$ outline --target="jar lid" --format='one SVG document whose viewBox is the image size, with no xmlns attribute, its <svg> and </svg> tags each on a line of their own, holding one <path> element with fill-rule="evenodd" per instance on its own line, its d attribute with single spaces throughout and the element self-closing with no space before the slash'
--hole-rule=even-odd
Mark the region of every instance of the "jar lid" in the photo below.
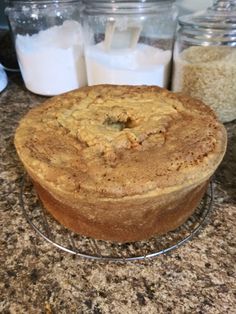
<svg viewBox="0 0 236 314">
<path fill-rule="evenodd" d="M 83 1 L 81 0 L 6 0 L 4 1 L 8 4 L 15 4 L 13 3 L 22 4 L 45 4 L 62 3 L 68 3 L 79 2 L 79 3 Z"/>
<path fill-rule="evenodd" d="M 194 14 L 183 16 L 179 18 L 179 24 L 182 26 L 188 26 L 196 28 L 213 29 L 232 30 L 236 30 L 236 0 L 215 0 L 213 6 L 204 11 L 198 12 Z"/>
<path fill-rule="evenodd" d="M 105 14 L 116 13 L 128 13 L 124 10 L 129 10 L 129 13 L 153 13 L 158 9 L 159 11 L 161 6 L 165 7 L 169 5 L 174 5 L 172 4 L 176 1 L 174 0 L 121 0 L 82 0 L 85 6 L 87 12 L 96 12 L 96 10 L 103 10 Z"/>
<path fill-rule="evenodd" d="M 167 2 L 175 2 L 175 0 L 128 0 L 130 1 L 124 0 L 83 0 L 84 3 L 109 3 L 113 4 L 118 3 L 125 3 L 123 4 L 131 3 L 129 4 L 136 3 L 150 3 Z"/>
</svg>

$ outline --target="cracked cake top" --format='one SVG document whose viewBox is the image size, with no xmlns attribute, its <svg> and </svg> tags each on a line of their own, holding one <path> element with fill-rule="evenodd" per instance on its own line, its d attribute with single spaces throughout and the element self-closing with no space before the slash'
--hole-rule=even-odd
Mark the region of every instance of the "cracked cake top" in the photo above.
<svg viewBox="0 0 236 314">
<path fill-rule="evenodd" d="M 66 195 L 72 198 L 100 197 L 105 199 L 135 197 L 163 193 L 179 188 L 202 182 L 208 178 L 222 160 L 226 145 L 226 132 L 222 124 L 218 122 L 212 110 L 201 102 L 180 94 L 175 94 L 159 87 L 149 86 L 126 86 L 99 85 L 91 87 L 86 87 L 49 99 L 41 105 L 31 109 L 21 121 L 15 135 L 15 144 L 17 151 L 29 174 L 45 188 L 50 187 L 58 195 Z"/>
</svg>

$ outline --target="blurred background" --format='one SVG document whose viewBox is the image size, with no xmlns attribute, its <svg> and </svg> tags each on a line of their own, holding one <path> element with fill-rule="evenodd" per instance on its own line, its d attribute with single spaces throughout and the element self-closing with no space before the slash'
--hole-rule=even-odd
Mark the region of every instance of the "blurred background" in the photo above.
<svg viewBox="0 0 236 314">
<path fill-rule="evenodd" d="M 195 11 L 204 9 L 208 7 L 213 1 L 211 0 L 178 0 L 176 1 L 179 7 L 180 15 L 187 14 Z M 3 28 L 7 28 L 7 22 L 6 18 L 4 14 L 4 9 L 6 5 L 4 0 L 0 0 L 0 27 Z"/>
<path fill-rule="evenodd" d="M 203 10 L 210 6 L 213 2 L 213 0 L 178 0 L 176 1 L 179 7 L 179 14 L 181 15 L 188 14 L 192 13 L 196 11 Z"/>
<path fill-rule="evenodd" d="M 0 27 L 2 28 L 6 28 L 7 26 L 7 21 L 5 16 L 4 13 L 5 5 L 6 7 L 5 1 L 0 1 Z"/>
<path fill-rule="evenodd" d="M 18 69 L 18 65 L 16 57 L 15 50 L 13 46 L 10 34 L 8 30 L 8 23 L 4 13 L 4 10 L 6 6 L 6 0 L 0 0 L 0 68 L 2 63 L 5 68 L 13 70 Z M 175 0 L 179 8 L 179 15 L 188 14 L 200 10 L 202 10 L 208 7 L 212 4 L 213 0 Z"/>
</svg>

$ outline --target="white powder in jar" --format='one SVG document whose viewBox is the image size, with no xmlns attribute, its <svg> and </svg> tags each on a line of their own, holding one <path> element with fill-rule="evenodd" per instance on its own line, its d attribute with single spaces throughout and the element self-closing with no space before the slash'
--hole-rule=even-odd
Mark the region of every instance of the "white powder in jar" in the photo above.
<svg viewBox="0 0 236 314">
<path fill-rule="evenodd" d="M 157 85 L 163 87 L 167 87 L 169 79 L 170 64 L 171 58 L 171 50 L 164 50 L 143 44 L 137 44 L 135 48 L 127 48 L 115 49 L 113 48 L 108 51 L 104 50 L 104 42 L 100 43 L 86 48 L 85 53 L 88 81 L 88 85 L 107 84 L 115 84 L 122 85 L 120 84 L 135 85 Z"/>
<path fill-rule="evenodd" d="M 31 36 L 29 35 L 17 35 L 16 40 L 16 50 L 19 64 L 25 85 L 31 91 L 37 94 L 50 96 L 60 94 L 77 88 L 87 84 L 86 70 L 83 49 L 83 38 L 81 25 L 78 22 L 70 20 L 72 21 L 65 21 L 62 25 L 49 28 Z"/>
<path fill-rule="evenodd" d="M 236 119 L 236 48 L 227 46 L 205 46 L 194 47 L 194 46 L 184 50 L 183 52 L 178 55 L 174 55 L 174 71 L 172 83 L 172 90 L 177 92 L 181 91 L 190 96 L 200 99 L 211 107 L 216 113 L 219 119 L 223 122 L 228 122 Z"/>
</svg>

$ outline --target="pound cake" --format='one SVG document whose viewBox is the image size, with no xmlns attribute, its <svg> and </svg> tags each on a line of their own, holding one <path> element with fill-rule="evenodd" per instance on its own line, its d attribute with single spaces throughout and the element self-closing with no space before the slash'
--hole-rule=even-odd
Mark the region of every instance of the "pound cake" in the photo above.
<svg viewBox="0 0 236 314">
<path fill-rule="evenodd" d="M 221 161 L 225 153 L 227 137 L 224 126 L 219 122 L 211 109 L 200 101 L 155 86 L 130 86 L 99 85 L 83 88 L 49 99 L 42 104 L 30 110 L 20 122 L 15 135 L 15 145 L 18 154 L 33 182 L 40 199 L 51 215 L 63 225 L 80 234 L 100 239 L 118 242 L 127 242 L 147 239 L 155 235 L 163 234 L 180 226 L 194 211 L 206 190 L 209 180 Z"/>
</svg>

